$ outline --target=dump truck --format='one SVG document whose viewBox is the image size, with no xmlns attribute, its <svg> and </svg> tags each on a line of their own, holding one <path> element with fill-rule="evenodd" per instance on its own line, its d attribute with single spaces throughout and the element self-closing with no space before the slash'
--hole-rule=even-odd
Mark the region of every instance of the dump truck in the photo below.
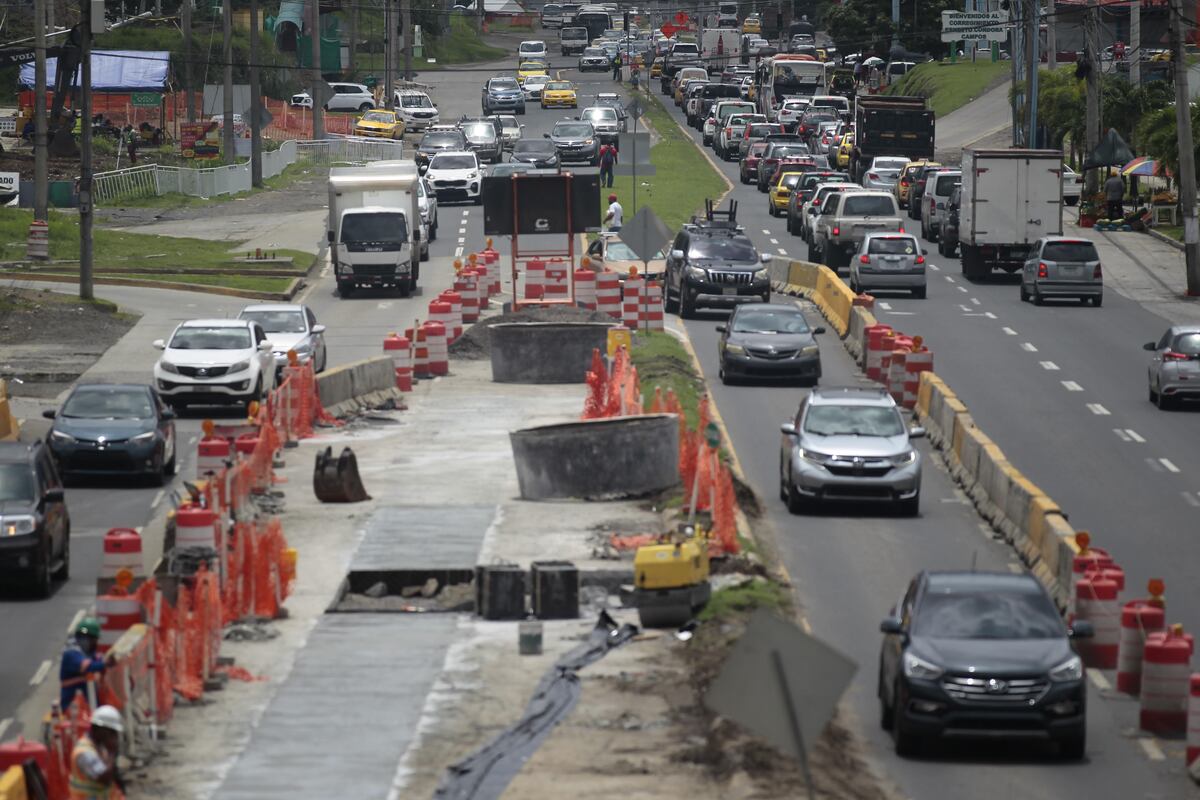
<svg viewBox="0 0 1200 800">
<path fill-rule="evenodd" d="M 338 292 L 342 298 L 348 298 L 359 287 L 396 288 L 406 298 L 418 284 L 422 244 L 422 230 L 417 183 L 420 179 L 415 161 L 392 161 L 369 166 L 333 167 L 329 171 L 327 233 Z"/>
<path fill-rule="evenodd" d="M 966 149 L 962 152 L 959 237 L 962 273 L 968 280 L 984 279 L 996 268 L 1012 273 L 1021 269 L 1036 241 L 1042 237 L 1062 234 L 1062 152 L 1054 150 L 1006 149 Z"/>
<path fill-rule="evenodd" d="M 855 147 L 859 157 L 851 163 L 852 178 L 857 182 L 861 181 L 862 175 L 876 156 L 906 157 L 912 161 L 933 158 L 935 125 L 934 114 L 923 97 L 872 95 L 858 95 L 855 100 L 854 116 L 855 122 Z"/>
</svg>

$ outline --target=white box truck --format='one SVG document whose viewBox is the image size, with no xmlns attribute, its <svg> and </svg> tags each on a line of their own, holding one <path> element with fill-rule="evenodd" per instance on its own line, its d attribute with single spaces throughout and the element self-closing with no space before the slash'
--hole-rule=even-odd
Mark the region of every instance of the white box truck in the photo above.
<svg viewBox="0 0 1200 800">
<path fill-rule="evenodd" d="M 701 34 L 700 51 L 703 66 L 707 68 L 710 74 L 717 74 L 730 63 L 739 63 L 742 45 L 740 31 L 722 27 L 704 29 Z"/>
<path fill-rule="evenodd" d="M 423 239 L 417 184 L 420 179 L 415 161 L 388 161 L 367 166 L 333 167 L 329 171 L 327 233 L 338 292 L 342 298 L 349 297 L 357 287 L 395 287 L 406 297 L 417 287 Z"/>
<path fill-rule="evenodd" d="M 987 277 L 996 268 L 1012 273 L 1021 269 L 1034 243 L 1042 236 L 1062 235 L 1062 152 L 1054 150 L 1007 149 L 963 149 L 961 166 L 960 240 L 962 273 L 968 280 L 979 280 Z"/>
</svg>

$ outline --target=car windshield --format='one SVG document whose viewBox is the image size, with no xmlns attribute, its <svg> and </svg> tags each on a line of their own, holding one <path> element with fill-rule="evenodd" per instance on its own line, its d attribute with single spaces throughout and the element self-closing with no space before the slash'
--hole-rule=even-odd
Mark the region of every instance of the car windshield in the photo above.
<svg viewBox="0 0 1200 800">
<path fill-rule="evenodd" d="M 810 329 L 802 313 L 797 310 L 761 310 L 746 306 L 744 310 L 736 314 L 732 324 L 732 332 L 760 333 L 771 334 L 781 333 L 788 334 L 806 334 Z"/>
<path fill-rule="evenodd" d="M 513 145 L 513 153 L 550 154 L 554 152 L 553 144 L 544 140 L 519 140 Z"/>
<path fill-rule="evenodd" d="M 590 124 L 561 124 L 554 127 L 553 134 L 560 137 L 582 137 L 591 135 L 592 131 Z"/>
<path fill-rule="evenodd" d="M 612 261 L 641 261 L 640 257 L 636 255 L 630 247 L 624 243 L 618 240 L 610 240 L 607 245 L 605 252 L 605 260 Z M 656 259 L 663 258 L 665 254 L 660 250 L 653 255 L 651 259 Z"/>
<path fill-rule="evenodd" d="M 903 168 L 906 162 L 904 159 L 885 159 L 877 159 L 872 162 L 871 169 L 899 171 Z"/>
<path fill-rule="evenodd" d="M 0 464 L 0 504 L 7 501 L 30 502 L 34 501 L 34 485 L 32 468 L 25 464 L 17 463 L 15 464 Z"/>
<path fill-rule="evenodd" d="M 754 137 L 766 136 L 772 133 L 782 132 L 780 126 L 775 124 L 753 124 L 749 126 L 749 136 Z"/>
<path fill-rule="evenodd" d="M 869 252 L 873 254 L 896 255 L 916 255 L 919 251 L 916 240 L 910 237 L 871 237 L 869 245 Z"/>
<path fill-rule="evenodd" d="M 893 216 L 897 215 L 894 199 L 889 196 L 869 195 L 871 196 L 851 196 L 846 199 L 842 211 L 843 216 Z"/>
<path fill-rule="evenodd" d="M 940 195 L 947 195 L 952 191 L 955 186 L 961 182 L 961 177 L 957 175 L 945 175 L 938 177 L 934 194 Z"/>
<path fill-rule="evenodd" d="M 400 95 L 401 105 L 406 108 L 429 108 L 433 107 L 430 98 L 424 95 Z"/>
<path fill-rule="evenodd" d="M 490 174 L 494 177 L 501 177 L 522 172 L 529 172 L 530 166 L 526 164 L 512 163 L 506 163 L 492 166 Z"/>
<path fill-rule="evenodd" d="M 464 133 L 468 139 L 479 140 L 485 140 L 494 139 L 496 135 L 495 128 L 491 123 L 472 123 L 464 128 Z"/>
<path fill-rule="evenodd" d="M 1200 333 L 1186 333 L 1178 336 L 1171 346 L 1171 350 L 1178 353 L 1190 355 L 1200 355 Z"/>
<path fill-rule="evenodd" d="M 364 121 L 390 123 L 394 123 L 395 119 L 392 112 L 384 111 L 368 111 L 363 115 L 362 120 Z"/>
<path fill-rule="evenodd" d="M 800 173 L 785 173 L 780 180 L 780 185 L 793 190 L 798 184 L 803 175 Z"/>
<path fill-rule="evenodd" d="M 703 259 L 720 260 L 734 262 L 743 262 L 758 261 L 757 253 L 749 239 L 741 238 L 721 238 L 698 236 L 692 238 L 689 249 L 688 257 L 694 259 Z"/>
<path fill-rule="evenodd" d="M 584 110 L 583 116 L 591 120 L 600 121 L 615 121 L 617 117 L 615 112 L 612 108 L 606 107 L 594 107 Z"/>
<path fill-rule="evenodd" d="M 476 159 L 472 156 L 466 155 L 440 155 L 431 160 L 430 169 L 435 170 L 454 170 L 473 169 L 477 167 Z"/>
<path fill-rule="evenodd" d="M 535 75 L 527 78 L 525 82 L 526 87 L 543 86 L 550 81 L 549 76 Z"/>
<path fill-rule="evenodd" d="M 891 407 L 856 405 L 812 405 L 805 417 L 804 432 L 822 436 L 848 435 L 870 437 L 888 437 L 899 436 L 904 433 L 904 425 L 896 409 Z"/>
<path fill-rule="evenodd" d="M 153 410 L 148 392 L 142 389 L 114 388 L 82 388 L 73 393 L 64 404 L 60 415 L 64 417 L 94 419 L 146 419 L 154 416 Z"/>
<path fill-rule="evenodd" d="M 169 345 L 170 349 L 189 350 L 224 350 L 247 349 L 251 347 L 250 332 L 246 327 L 192 327 L 180 327 L 175 333 Z"/>
<path fill-rule="evenodd" d="M 809 110 L 804 115 L 803 120 L 805 124 L 812 124 L 824 121 L 832 121 L 836 119 L 836 114 L 825 110 L 817 111 Z"/>
<path fill-rule="evenodd" d="M 1049 639 L 1063 637 L 1063 625 L 1053 606 L 1041 593 L 1033 591 L 997 591 L 993 588 L 984 591 L 955 587 L 935 587 L 926 593 L 914 617 L 913 635 L 942 639 L 987 639 L 992 640 Z"/>
<path fill-rule="evenodd" d="M 1085 262 L 1098 261 L 1099 257 L 1096 248 L 1091 242 L 1083 241 L 1062 241 L 1058 242 L 1050 242 L 1045 245 L 1042 252 L 1042 258 L 1049 261 L 1064 262 L 1081 261 Z"/>
<path fill-rule="evenodd" d="M 241 314 L 240 318 L 258 322 L 267 333 L 302 333 L 306 332 L 305 318 L 304 311 L 298 310 L 268 310 L 246 311 Z"/>
<path fill-rule="evenodd" d="M 808 149 L 806 145 L 797 144 L 791 145 L 785 145 L 775 144 L 768 153 L 768 158 L 777 158 L 781 159 L 788 156 L 808 155 Z"/>
<path fill-rule="evenodd" d="M 495 90 L 514 90 L 519 88 L 517 81 L 511 78 L 496 78 L 491 81 L 489 88 Z M 526 69 L 540 67 L 540 64 L 532 63 L 522 64 L 522 69 Z"/>
<path fill-rule="evenodd" d="M 555 91 L 569 91 L 573 89 L 573 85 L 568 82 L 558 82 L 556 81 L 547 83 L 545 87 L 546 90 Z"/>
<path fill-rule="evenodd" d="M 341 241 L 346 244 L 366 245 L 402 245 L 408 242 L 407 224 L 404 215 L 399 213 L 364 213 L 360 214 L 349 214 L 343 217 L 341 225 Z"/>
<path fill-rule="evenodd" d="M 460 134 L 452 132 L 440 132 L 426 134 L 419 143 L 419 147 L 433 147 L 444 148 L 450 146 L 462 146 L 464 139 Z"/>
<path fill-rule="evenodd" d="M 522 42 L 518 50 L 522 53 L 538 53 L 545 50 L 545 45 L 541 42 Z"/>
<path fill-rule="evenodd" d="M 596 57 L 597 56 L 604 56 L 605 52 L 601 48 L 595 47 L 589 47 L 584 50 L 583 55 L 586 56 Z"/>
</svg>

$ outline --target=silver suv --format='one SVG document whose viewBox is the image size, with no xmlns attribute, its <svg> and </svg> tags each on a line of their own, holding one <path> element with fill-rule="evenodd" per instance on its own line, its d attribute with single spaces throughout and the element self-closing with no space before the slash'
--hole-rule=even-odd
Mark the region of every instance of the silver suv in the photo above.
<svg viewBox="0 0 1200 800">
<path fill-rule="evenodd" d="M 893 399 L 884 388 L 822 388 L 815 388 L 801 402 L 793 420 L 783 423 L 779 473 L 780 495 L 791 513 L 801 513 L 816 502 L 826 500 L 875 503 L 880 502 L 895 503 L 905 515 L 915 516 L 919 510 L 921 475 L 921 455 L 913 446 L 911 440 L 925 436 L 924 428 L 908 428 Z"/>
<path fill-rule="evenodd" d="M 1035 242 L 1031 254 L 1023 266 L 1019 299 L 1042 305 L 1045 299 L 1072 298 L 1084 303 L 1090 301 L 1096 306 L 1101 306 L 1103 298 L 1103 275 L 1100 257 L 1093 243 L 1085 239 L 1057 236 L 1042 238 Z"/>
</svg>

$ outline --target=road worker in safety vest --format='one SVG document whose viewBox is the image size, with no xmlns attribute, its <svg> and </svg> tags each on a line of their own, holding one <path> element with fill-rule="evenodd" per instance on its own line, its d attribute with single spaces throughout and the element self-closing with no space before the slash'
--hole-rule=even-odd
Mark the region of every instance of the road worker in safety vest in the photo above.
<svg viewBox="0 0 1200 800">
<path fill-rule="evenodd" d="M 77 695 L 82 694 L 85 705 L 89 704 L 88 682 L 98 679 L 105 669 L 106 661 L 95 654 L 101 631 L 100 624 L 96 618 L 86 617 L 79 624 L 63 653 L 60 669 L 60 701 L 63 714 L 67 712 Z"/>
<path fill-rule="evenodd" d="M 119 711 L 111 706 L 106 705 L 98 707 L 91 717 L 90 730 L 80 738 L 73 749 L 70 757 L 69 800 L 118 800 L 124 796 L 117 770 L 117 758 L 123 725 Z"/>
</svg>

